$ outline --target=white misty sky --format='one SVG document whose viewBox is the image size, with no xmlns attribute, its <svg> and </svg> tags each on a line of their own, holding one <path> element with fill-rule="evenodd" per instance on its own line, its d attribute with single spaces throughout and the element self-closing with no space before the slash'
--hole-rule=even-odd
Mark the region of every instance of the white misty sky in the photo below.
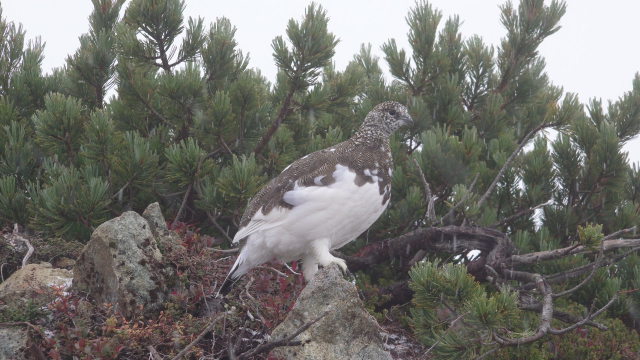
<svg viewBox="0 0 640 360">
<path fill-rule="evenodd" d="M 567 12 L 561 21 L 562 28 L 544 42 L 539 52 L 546 58 L 548 74 L 553 83 L 563 87 L 565 91 L 577 93 L 583 103 L 594 97 L 614 101 L 631 89 L 631 83 L 635 73 L 640 71 L 640 44 L 636 39 L 640 26 L 636 16 L 640 11 L 640 2 L 624 0 L 611 0 L 604 2 L 597 0 L 569 0 Z M 236 38 L 243 52 L 250 52 L 250 66 L 260 69 L 272 82 L 277 71 L 272 57 L 271 40 L 278 35 L 284 35 L 287 22 L 290 18 L 300 19 L 310 1 L 292 0 L 272 0 L 260 1 L 238 0 L 230 1 L 186 0 L 186 16 L 203 17 L 207 25 L 222 16 L 228 17 L 237 28 Z M 408 50 L 406 36 L 408 28 L 404 18 L 415 2 L 411 0 L 384 1 L 380 0 L 323 0 L 318 2 L 326 9 L 330 18 L 329 28 L 340 40 L 334 59 L 337 69 L 343 69 L 363 43 L 371 43 L 381 58 L 380 46 L 391 37 Z M 73 53 L 79 45 L 78 37 L 89 29 L 87 18 L 92 9 L 91 0 L 48 1 L 44 0 L 4 0 L 2 4 L 3 16 L 12 21 L 22 23 L 29 39 L 38 36 L 46 43 L 43 67 L 46 72 L 63 65 L 66 56 Z M 442 12 L 445 18 L 458 14 L 463 23 L 461 28 L 464 39 L 478 33 L 488 44 L 498 45 L 505 32 L 499 21 L 499 5 L 505 1 L 489 0 L 431 0 L 431 4 Z M 640 140 L 635 139 L 624 147 L 629 153 L 629 159 L 634 162 L 640 161 Z"/>
</svg>

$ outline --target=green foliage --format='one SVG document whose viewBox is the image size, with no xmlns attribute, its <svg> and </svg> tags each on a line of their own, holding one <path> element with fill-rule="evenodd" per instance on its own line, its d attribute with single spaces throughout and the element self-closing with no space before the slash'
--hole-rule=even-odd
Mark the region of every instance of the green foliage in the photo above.
<svg viewBox="0 0 640 360">
<path fill-rule="evenodd" d="M 1 310 L 0 311 L 0 322 L 32 322 L 44 316 L 47 312 L 43 308 L 43 303 L 29 299 L 28 300 L 16 302 L 12 302 Z"/>
<path fill-rule="evenodd" d="M 65 81 L 64 86 L 69 94 L 83 100 L 84 104 L 91 108 L 102 108 L 107 90 L 112 86 L 115 69 L 116 49 L 115 28 L 117 24 L 120 10 L 126 0 L 92 0 L 94 9 L 89 18 L 90 31 L 79 38 L 80 46 L 74 55 L 67 57 L 67 81 Z"/>
<path fill-rule="evenodd" d="M 490 295 L 467 272 L 465 266 L 449 263 L 439 265 L 437 261 L 425 261 L 414 266 L 410 272 L 410 287 L 414 291 L 413 306 L 411 310 L 413 328 L 420 341 L 431 348 L 434 355 L 439 359 L 466 359 L 478 356 L 488 349 L 487 345 L 491 343 L 493 333 L 504 331 L 506 326 L 511 327 L 521 315 L 518 306 L 517 294 L 505 287 Z"/>
<path fill-rule="evenodd" d="M 108 184 L 105 180 L 98 176 L 95 169 L 87 167 L 81 169 L 69 168 L 59 165 L 53 164 L 54 169 L 48 169 L 49 174 L 54 172 L 56 176 L 51 178 L 50 182 L 40 187 L 32 184 L 29 188 L 29 195 L 32 199 L 30 209 L 34 215 L 31 224 L 37 230 L 54 234 L 87 241 L 93 229 L 107 219 L 109 199 Z"/>
<path fill-rule="evenodd" d="M 83 109 L 79 101 L 74 98 L 65 96 L 60 94 L 51 94 L 46 96 L 45 101 L 45 109 L 36 112 L 33 118 L 36 138 L 36 143 L 44 150 L 51 154 L 59 157 L 59 159 L 69 165 L 74 164 L 80 147 L 81 136 L 85 120 L 83 113 Z"/>
<path fill-rule="evenodd" d="M 214 170 L 214 164 L 207 156 L 206 152 L 200 148 L 195 140 L 190 138 L 176 145 L 172 145 L 168 148 L 166 154 L 167 160 L 166 173 L 167 171 L 166 180 L 170 183 L 179 188 L 183 188 L 201 181 L 206 178 L 212 175 Z"/>
<path fill-rule="evenodd" d="M 29 213 L 25 211 L 28 200 L 26 195 L 19 187 L 15 177 L 11 176 L 0 177 L 0 220 L 4 223 L 10 224 L 13 223 L 23 224 L 27 222 Z"/>
<path fill-rule="evenodd" d="M 335 53 L 334 49 L 338 42 L 335 36 L 327 30 L 328 16 L 322 6 L 312 3 L 306 8 L 303 22 L 297 22 L 293 19 L 288 22 L 286 32 L 292 47 L 292 50 L 281 36 L 277 36 L 272 43 L 276 65 L 285 73 L 290 83 L 289 87 L 297 89 L 304 88 L 314 83 L 320 74 L 320 70 L 327 65 Z"/>
<path fill-rule="evenodd" d="M 585 226 L 578 226 L 577 230 L 578 236 L 580 243 L 590 248 L 594 248 L 601 244 L 604 237 L 602 233 L 602 224 L 588 224 Z"/>
</svg>

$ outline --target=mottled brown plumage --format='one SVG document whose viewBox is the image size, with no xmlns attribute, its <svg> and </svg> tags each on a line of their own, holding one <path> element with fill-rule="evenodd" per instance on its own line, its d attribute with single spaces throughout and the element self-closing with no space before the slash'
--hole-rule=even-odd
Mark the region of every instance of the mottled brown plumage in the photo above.
<svg viewBox="0 0 640 360">
<path fill-rule="evenodd" d="M 402 126 L 412 122 L 406 107 L 396 102 L 385 102 L 378 105 L 369 113 L 356 133 L 349 139 L 332 147 L 309 154 L 294 162 L 258 192 L 250 201 L 241 220 L 234 242 L 240 242 L 242 250 L 223 287 L 222 292 L 227 291 L 232 281 L 263 262 L 270 260 L 290 261 L 302 258 L 305 275 L 308 280 L 317 270 L 317 265 L 325 265 L 329 262 L 337 262 L 343 265 L 343 261 L 330 255 L 329 250 L 338 248 L 351 241 L 372 224 L 388 204 L 391 191 L 391 180 L 393 164 L 389 142 L 389 138 L 393 132 Z M 342 220 L 331 226 L 333 212 Z M 313 188 L 326 189 L 314 192 Z M 347 218 L 353 217 L 353 225 Z"/>
</svg>

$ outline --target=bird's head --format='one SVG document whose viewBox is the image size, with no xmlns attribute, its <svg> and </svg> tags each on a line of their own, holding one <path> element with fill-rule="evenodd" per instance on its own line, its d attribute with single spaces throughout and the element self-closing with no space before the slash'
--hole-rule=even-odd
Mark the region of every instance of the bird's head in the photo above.
<svg viewBox="0 0 640 360">
<path fill-rule="evenodd" d="M 383 135 L 389 136 L 401 127 L 407 125 L 413 125 L 413 120 L 408 111 L 407 107 L 395 101 L 386 101 L 375 106 L 367 115 L 359 131 L 380 133 Z"/>
</svg>

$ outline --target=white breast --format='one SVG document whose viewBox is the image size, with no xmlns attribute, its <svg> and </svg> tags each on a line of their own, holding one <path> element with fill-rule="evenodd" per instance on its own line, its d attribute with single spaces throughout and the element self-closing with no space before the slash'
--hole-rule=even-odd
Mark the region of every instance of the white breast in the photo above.
<svg viewBox="0 0 640 360">
<path fill-rule="evenodd" d="M 270 253 L 271 257 L 284 261 L 299 260 L 307 250 L 310 242 L 319 239 L 330 239 L 332 249 L 342 247 L 367 230 L 384 211 L 388 203 L 382 205 L 382 196 L 377 182 L 357 186 L 355 182 L 356 174 L 344 165 L 337 165 L 333 175 L 335 182 L 327 186 L 314 186 L 304 187 L 297 184 L 292 190 L 285 193 L 282 200 L 294 206 L 290 209 L 278 208 L 265 215 L 258 211 L 252 220 L 265 224 L 248 238 L 247 246 L 255 249 L 252 251 Z"/>
</svg>

